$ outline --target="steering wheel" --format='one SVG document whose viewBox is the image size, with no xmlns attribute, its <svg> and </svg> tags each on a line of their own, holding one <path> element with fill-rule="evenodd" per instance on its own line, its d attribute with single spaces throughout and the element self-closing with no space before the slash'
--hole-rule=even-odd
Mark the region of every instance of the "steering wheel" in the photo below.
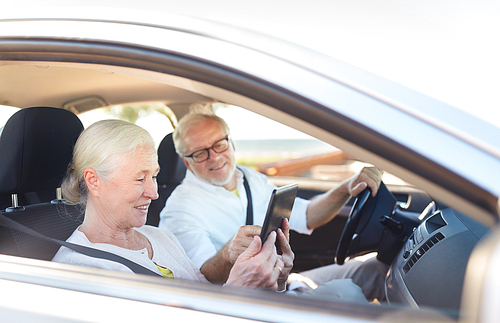
<svg viewBox="0 0 500 323">
<path fill-rule="evenodd" d="M 356 198 L 352 207 L 347 221 L 341 236 L 337 249 L 335 258 L 335 262 L 339 265 L 343 265 L 347 256 L 353 236 L 365 210 L 366 203 L 371 194 L 371 190 L 367 188 L 359 194 Z"/>
</svg>

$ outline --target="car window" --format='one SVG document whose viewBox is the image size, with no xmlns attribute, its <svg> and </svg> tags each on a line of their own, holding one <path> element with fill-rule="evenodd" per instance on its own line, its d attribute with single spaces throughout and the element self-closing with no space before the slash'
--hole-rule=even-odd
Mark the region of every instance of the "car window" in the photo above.
<svg viewBox="0 0 500 323">
<path fill-rule="evenodd" d="M 19 108 L 10 106 L 0 105 L 0 129 L 3 129 L 3 127 L 7 121 L 13 114 L 19 110 Z"/>
<path fill-rule="evenodd" d="M 116 105 L 92 110 L 78 115 L 85 128 L 86 127 L 97 121 L 107 119 L 119 119 L 128 121 L 136 124 L 147 130 L 153 138 L 157 148 L 161 141 L 168 133 L 172 132 L 177 122 L 177 119 L 171 109 L 162 103 L 148 103 L 146 104 Z"/>
<path fill-rule="evenodd" d="M 239 165 L 249 166 L 269 176 L 283 176 L 302 177 L 325 180 L 340 181 L 350 177 L 359 171 L 365 164 L 355 160 L 337 148 L 278 122 L 239 107 L 223 104 L 214 106 L 217 115 L 226 120 L 231 130 L 231 136 L 235 145 L 235 154 Z"/>
<path fill-rule="evenodd" d="M 225 119 L 231 130 L 231 137 L 235 145 L 235 153 L 238 164 L 248 166 L 269 176 L 300 177 L 312 179 L 339 182 L 351 177 L 362 169 L 367 164 L 346 154 L 339 149 L 285 125 L 240 107 L 216 102 L 212 107 L 216 114 Z M 78 115 L 85 128 L 98 120 L 114 118 L 128 121 L 136 124 L 146 129 L 152 136 L 157 147 L 165 136 L 173 131 L 178 119 L 169 107 L 162 103 L 140 103 L 127 105 L 118 105 L 95 109 Z M 384 182 L 390 181 L 395 184 L 403 182 L 389 174 L 384 174 Z"/>
<path fill-rule="evenodd" d="M 339 156 L 343 153 L 338 149 L 301 132 L 265 117 L 242 108 L 230 105 L 219 104 L 214 106 L 215 113 L 227 122 L 231 130 L 231 137 L 235 145 L 235 153 L 239 164 L 251 167 L 269 175 L 314 177 L 313 165 L 317 164 L 316 158 L 325 158 L 325 156 Z"/>
</svg>

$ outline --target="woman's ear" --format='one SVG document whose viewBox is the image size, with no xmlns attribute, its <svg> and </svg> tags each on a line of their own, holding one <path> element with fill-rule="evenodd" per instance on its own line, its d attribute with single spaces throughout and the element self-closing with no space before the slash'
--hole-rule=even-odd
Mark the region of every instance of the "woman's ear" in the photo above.
<svg viewBox="0 0 500 323">
<path fill-rule="evenodd" d="M 84 171 L 84 179 L 86 183 L 87 187 L 89 191 L 92 195 L 97 196 L 99 195 L 99 187 L 100 181 L 98 176 L 95 170 L 91 168 L 86 168 Z"/>
</svg>

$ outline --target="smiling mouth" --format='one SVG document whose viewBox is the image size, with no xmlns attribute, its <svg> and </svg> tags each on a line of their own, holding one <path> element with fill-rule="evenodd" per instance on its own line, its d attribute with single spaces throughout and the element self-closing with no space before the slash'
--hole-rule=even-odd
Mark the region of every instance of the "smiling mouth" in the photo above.
<svg viewBox="0 0 500 323">
<path fill-rule="evenodd" d="M 147 206 L 138 206 L 135 208 L 142 210 L 147 210 L 149 206 L 150 205 L 145 205 Z"/>
<path fill-rule="evenodd" d="M 223 163 L 223 164 L 217 167 L 209 169 L 212 171 L 216 171 L 222 169 L 226 164 L 227 163 Z"/>
</svg>

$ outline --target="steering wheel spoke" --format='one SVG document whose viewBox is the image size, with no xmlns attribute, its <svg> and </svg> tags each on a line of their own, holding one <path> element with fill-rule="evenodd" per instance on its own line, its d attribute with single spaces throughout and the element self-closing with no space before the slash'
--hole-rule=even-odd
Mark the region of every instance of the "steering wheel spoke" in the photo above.
<svg viewBox="0 0 500 323">
<path fill-rule="evenodd" d="M 368 187 L 364 191 L 359 194 L 354 203 L 345 226 L 338 245 L 336 254 L 334 262 L 340 265 L 344 264 L 350 245 L 361 218 L 366 203 L 371 195 L 371 191 Z"/>
</svg>

